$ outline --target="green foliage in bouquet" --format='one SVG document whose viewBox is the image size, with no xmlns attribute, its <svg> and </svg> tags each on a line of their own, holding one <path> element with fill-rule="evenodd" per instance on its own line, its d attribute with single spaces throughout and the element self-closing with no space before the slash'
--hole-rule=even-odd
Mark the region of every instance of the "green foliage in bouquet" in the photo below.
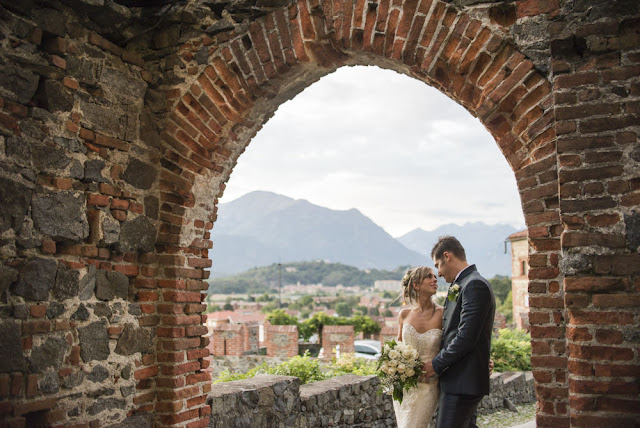
<svg viewBox="0 0 640 428">
<path fill-rule="evenodd" d="M 376 373 L 381 381 L 381 392 L 392 396 L 392 398 L 401 404 L 404 396 L 404 391 L 417 386 L 418 380 L 422 372 L 422 362 L 419 358 L 418 352 L 413 348 L 403 343 L 392 340 L 384 343 L 381 354 L 376 366 Z"/>
<path fill-rule="evenodd" d="M 522 330 L 516 329 L 500 329 L 496 338 L 494 335 L 491 348 L 491 357 L 494 362 L 494 370 L 498 372 L 515 371 L 527 371 L 531 370 L 531 338 L 529 334 Z"/>
</svg>

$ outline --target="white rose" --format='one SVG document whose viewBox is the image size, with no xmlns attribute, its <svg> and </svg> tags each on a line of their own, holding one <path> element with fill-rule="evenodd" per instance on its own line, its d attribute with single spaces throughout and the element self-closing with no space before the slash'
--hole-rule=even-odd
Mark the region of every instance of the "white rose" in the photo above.
<svg viewBox="0 0 640 428">
<path fill-rule="evenodd" d="M 412 359 L 416 360 L 419 356 L 418 351 L 414 349 L 412 352 Z"/>
<path fill-rule="evenodd" d="M 396 368 L 392 366 L 388 367 L 387 373 L 390 375 L 394 375 L 396 372 Z"/>
<path fill-rule="evenodd" d="M 388 357 L 392 359 L 396 359 L 401 355 L 395 350 L 391 350 L 388 355 L 390 356 Z"/>
<path fill-rule="evenodd" d="M 398 364 L 397 368 L 396 368 L 399 373 L 404 373 L 406 369 L 406 367 L 403 363 L 399 363 L 401 364 Z"/>
<path fill-rule="evenodd" d="M 415 371 L 412 369 L 408 369 L 410 370 L 407 370 L 405 374 L 406 374 L 407 377 L 413 377 L 415 375 Z"/>
<path fill-rule="evenodd" d="M 385 344 L 384 347 L 384 353 L 388 353 L 387 354 L 389 353 L 391 349 L 389 345 L 387 344 Z"/>
<path fill-rule="evenodd" d="M 406 381 L 407 377 L 407 376 L 403 374 L 403 375 L 400 376 L 400 377 L 403 382 Z"/>
<path fill-rule="evenodd" d="M 387 363 L 383 363 L 380 368 L 380 372 L 381 370 L 384 374 L 386 372 L 388 367 Z"/>
<path fill-rule="evenodd" d="M 392 367 L 396 367 L 398 365 L 398 361 L 396 360 L 391 360 L 387 362 L 388 366 Z"/>
<path fill-rule="evenodd" d="M 410 349 L 406 349 L 402 352 L 402 356 L 403 356 L 405 360 L 408 360 L 413 358 L 413 355 L 414 351 Z"/>
</svg>

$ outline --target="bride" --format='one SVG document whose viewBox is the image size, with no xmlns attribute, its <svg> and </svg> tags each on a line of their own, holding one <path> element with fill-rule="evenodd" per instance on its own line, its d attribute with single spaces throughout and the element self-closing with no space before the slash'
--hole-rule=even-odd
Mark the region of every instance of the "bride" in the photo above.
<svg viewBox="0 0 640 428">
<path fill-rule="evenodd" d="M 438 289 L 437 277 L 434 271 L 428 267 L 421 266 L 408 271 L 402 279 L 403 295 L 405 301 L 412 305 L 410 308 L 404 309 L 400 312 L 398 322 L 399 326 L 397 340 L 412 346 L 418 351 L 423 362 L 431 361 L 440 350 L 442 331 L 443 308 L 435 303 L 433 297 Z M 439 393 L 437 376 L 433 376 L 428 382 L 419 382 L 417 386 L 405 391 L 403 400 L 401 404 L 394 400 L 393 402 L 398 428 L 428 427 L 437 406 Z"/>
</svg>

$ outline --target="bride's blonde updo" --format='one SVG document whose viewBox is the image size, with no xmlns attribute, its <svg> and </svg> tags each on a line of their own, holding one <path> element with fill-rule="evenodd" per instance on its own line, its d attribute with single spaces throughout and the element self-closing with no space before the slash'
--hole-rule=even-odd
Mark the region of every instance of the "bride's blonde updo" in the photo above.
<svg viewBox="0 0 640 428">
<path fill-rule="evenodd" d="M 402 279 L 403 294 L 403 298 L 406 304 L 407 302 L 413 304 L 417 302 L 418 294 L 416 290 L 413 286 L 415 284 L 421 284 L 424 279 L 428 277 L 431 272 L 432 274 L 432 269 L 425 266 L 421 266 L 408 270 Z"/>
</svg>

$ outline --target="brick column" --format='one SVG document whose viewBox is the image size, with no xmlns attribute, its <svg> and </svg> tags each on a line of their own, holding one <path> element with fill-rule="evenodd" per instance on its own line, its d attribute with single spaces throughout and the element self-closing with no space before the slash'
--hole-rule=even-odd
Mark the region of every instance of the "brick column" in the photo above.
<svg viewBox="0 0 640 428">
<path fill-rule="evenodd" d="M 265 337 L 267 352 L 267 356 L 272 357 L 292 357 L 298 355 L 298 331 L 297 326 L 293 325 L 265 325 Z"/>
<path fill-rule="evenodd" d="M 355 352 L 354 343 L 354 327 L 350 325 L 344 326 L 329 326 L 325 325 L 322 329 L 322 343 L 324 351 L 324 358 L 329 359 L 335 357 L 335 349 L 337 345 L 340 345 L 340 353 L 351 353 Z"/>
</svg>

